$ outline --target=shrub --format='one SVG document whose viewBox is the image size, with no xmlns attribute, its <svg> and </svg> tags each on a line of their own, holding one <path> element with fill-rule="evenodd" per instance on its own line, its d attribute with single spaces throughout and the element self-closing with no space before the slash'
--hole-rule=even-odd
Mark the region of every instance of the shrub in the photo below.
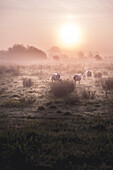
<svg viewBox="0 0 113 170">
<path fill-rule="evenodd" d="M 51 85 L 51 92 L 55 95 L 53 96 L 60 97 L 66 97 L 67 96 L 74 91 L 75 87 L 74 82 L 72 81 L 67 80 L 63 81 L 57 82 L 52 82 Z"/>
<path fill-rule="evenodd" d="M 34 85 L 32 84 L 34 84 L 32 79 L 28 78 L 24 78 L 23 81 L 23 87 L 30 87 Z"/>
<path fill-rule="evenodd" d="M 113 78 L 112 78 L 108 77 L 110 78 L 104 79 L 101 81 L 102 87 L 104 90 L 112 90 L 113 88 Z"/>
</svg>

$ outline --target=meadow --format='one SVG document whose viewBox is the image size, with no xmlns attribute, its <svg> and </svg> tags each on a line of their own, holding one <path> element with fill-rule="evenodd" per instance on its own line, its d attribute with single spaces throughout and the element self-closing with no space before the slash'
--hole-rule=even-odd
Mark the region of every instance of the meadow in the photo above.
<svg viewBox="0 0 113 170">
<path fill-rule="evenodd" d="M 113 169 L 113 59 L 106 57 L 99 61 L 94 58 L 92 59 L 88 58 L 79 60 L 77 59 L 58 60 L 58 61 L 53 60 L 49 61 L 47 60 L 35 63 L 7 64 L 1 62 L 0 67 L 0 170 L 21 170 L 19 169 L 28 170 L 50 170 L 54 169 L 71 170 L 90 170 L 95 169 L 104 170 Z M 84 73 L 87 68 L 91 69 L 95 76 L 88 78 L 82 78 L 80 84 L 74 82 L 73 77 L 74 73 Z M 59 82 L 51 82 L 51 75 L 55 72 L 60 72 L 62 80 L 67 82 L 70 86 L 69 90 L 64 86 L 59 86 Z"/>
</svg>

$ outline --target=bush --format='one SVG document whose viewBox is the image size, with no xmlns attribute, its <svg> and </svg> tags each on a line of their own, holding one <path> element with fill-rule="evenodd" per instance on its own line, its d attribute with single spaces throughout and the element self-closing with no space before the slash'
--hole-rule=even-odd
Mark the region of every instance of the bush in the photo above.
<svg viewBox="0 0 113 170">
<path fill-rule="evenodd" d="M 102 87 L 104 90 L 112 90 L 113 88 L 113 78 L 112 78 L 108 77 L 110 78 L 104 79 L 101 81 Z"/>
<path fill-rule="evenodd" d="M 34 85 L 32 84 L 34 84 L 32 79 L 28 78 L 24 78 L 23 81 L 23 87 L 30 87 Z"/>
<path fill-rule="evenodd" d="M 74 91 L 75 87 L 74 82 L 72 81 L 67 80 L 63 81 L 57 82 L 52 82 L 51 85 L 51 92 L 55 95 L 53 96 L 60 97 L 66 97 L 67 96 Z"/>
</svg>

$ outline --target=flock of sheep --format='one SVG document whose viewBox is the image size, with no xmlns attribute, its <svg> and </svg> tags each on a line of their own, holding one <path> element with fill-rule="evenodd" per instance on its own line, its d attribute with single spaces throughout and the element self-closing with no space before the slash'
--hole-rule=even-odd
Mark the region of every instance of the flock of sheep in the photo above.
<svg viewBox="0 0 113 170">
<path fill-rule="evenodd" d="M 93 72 L 91 70 L 87 69 L 84 74 L 78 73 L 80 74 L 75 74 L 73 77 L 73 78 L 76 84 L 77 80 L 78 81 L 80 85 L 80 82 L 83 76 L 84 77 L 92 77 L 93 76 Z M 52 82 L 55 81 L 62 81 L 61 76 L 61 74 L 59 73 L 53 73 L 53 75 L 51 77 Z"/>
</svg>

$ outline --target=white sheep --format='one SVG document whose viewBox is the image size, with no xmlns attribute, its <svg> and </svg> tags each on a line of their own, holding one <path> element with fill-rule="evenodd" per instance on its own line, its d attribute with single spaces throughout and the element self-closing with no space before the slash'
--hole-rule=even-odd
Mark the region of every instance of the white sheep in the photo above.
<svg viewBox="0 0 113 170">
<path fill-rule="evenodd" d="M 53 75 L 51 77 L 52 83 L 53 81 L 57 81 L 62 80 L 60 78 L 61 74 L 59 73 L 53 73 Z"/>
<path fill-rule="evenodd" d="M 93 76 L 93 72 L 89 69 L 87 69 L 84 74 L 83 77 L 92 77 Z"/>
<path fill-rule="evenodd" d="M 75 74 L 73 77 L 73 78 L 76 84 L 76 81 L 79 81 L 79 85 L 82 78 L 82 74 L 80 72 L 79 74 Z"/>
</svg>

